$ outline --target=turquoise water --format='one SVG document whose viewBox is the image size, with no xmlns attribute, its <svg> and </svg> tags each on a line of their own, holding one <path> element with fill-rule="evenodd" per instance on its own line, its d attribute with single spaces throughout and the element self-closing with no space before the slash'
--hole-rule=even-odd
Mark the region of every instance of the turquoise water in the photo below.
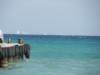
<svg viewBox="0 0 100 75">
<path fill-rule="evenodd" d="M 47 35 L 24 35 L 20 37 L 23 37 L 25 43 L 29 43 L 31 46 L 31 58 L 28 60 L 20 61 L 13 64 L 12 63 L 10 67 L 4 69 L 0 69 L 0 75 L 24 75 L 22 74 L 27 75 L 100 75 L 100 37 L 96 37 L 78 36 L 57 36 L 51 35 L 53 36 Z M 12 41 L 16 43 L 19 36 L 15 35 L 5 35 L 5 40 L 6 42 L 9 37 L 12 37 Z"/>
</svg>

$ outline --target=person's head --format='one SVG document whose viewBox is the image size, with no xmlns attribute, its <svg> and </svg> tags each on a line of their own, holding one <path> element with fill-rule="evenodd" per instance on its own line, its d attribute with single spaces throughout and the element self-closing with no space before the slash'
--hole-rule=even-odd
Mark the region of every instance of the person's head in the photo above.
<svg viewBox="0 0 100 75">
<path fill-rule="evenodd" d="M 18 41 L 19 44 L 22 44 L 23 43 L 23 39 L 21 38 L 19 38 Z"/>
</svg>

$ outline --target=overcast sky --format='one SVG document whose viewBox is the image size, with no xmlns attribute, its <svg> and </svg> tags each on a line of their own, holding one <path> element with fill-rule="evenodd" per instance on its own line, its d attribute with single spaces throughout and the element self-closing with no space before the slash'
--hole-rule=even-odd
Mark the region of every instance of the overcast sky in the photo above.
<svg viewBox="0 0 100 75">
<path fill-rule="evenodd" d="M 0 0 L 0 29 L 5 33 L 15 33 L 18 31 L 20 31 L 24 33 L 35 34 L 47 34 L 69 35 L 99 35 L 100 37 L 100 0 Z"/>
</svg>

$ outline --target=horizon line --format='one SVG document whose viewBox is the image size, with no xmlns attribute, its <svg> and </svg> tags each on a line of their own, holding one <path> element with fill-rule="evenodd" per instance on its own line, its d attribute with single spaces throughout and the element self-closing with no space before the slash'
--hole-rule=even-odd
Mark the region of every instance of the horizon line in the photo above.
<svg viewBox="0 0 100 75">
<path fill-rule="evenodd" d="M 4 33 L 4 35 L 35 35 L 39 36 L 37 35 L 48 36 L 95 36 L 93 37 L 97 36 L 95 37 L 100 37 L 100 35 L 83 35 L 79 34 L 81 35 L 77 35 L 67 34 L 69 35 L 65 34 L 21 34 L 9 33 Z"/>
</svg>

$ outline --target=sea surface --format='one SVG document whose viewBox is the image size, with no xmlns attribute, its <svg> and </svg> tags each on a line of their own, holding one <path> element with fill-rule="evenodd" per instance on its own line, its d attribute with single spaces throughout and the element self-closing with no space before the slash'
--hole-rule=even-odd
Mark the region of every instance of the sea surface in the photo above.
<svg viewBox="0 0 100 75">
<path fill-rule="evenodd" d="M 24 42 L 30 44 L 31 48 L 31 54 L 30 59 L 26 59 L 23 61 L 16 62 L 11 64 L 8 68 L 0 68 L 0 75 L 100 75 L 100 37 L 96 36 L 67 36 L 61 35 L 63 36 L 55 35 L 19 35 L 5 34 L 4 37 L 6 43 L 9 37 L 10 38 L 12 39 L 12 42 L 17 42 L 17 39 L 20 37 L 22 37 Z"/>
</svg>

